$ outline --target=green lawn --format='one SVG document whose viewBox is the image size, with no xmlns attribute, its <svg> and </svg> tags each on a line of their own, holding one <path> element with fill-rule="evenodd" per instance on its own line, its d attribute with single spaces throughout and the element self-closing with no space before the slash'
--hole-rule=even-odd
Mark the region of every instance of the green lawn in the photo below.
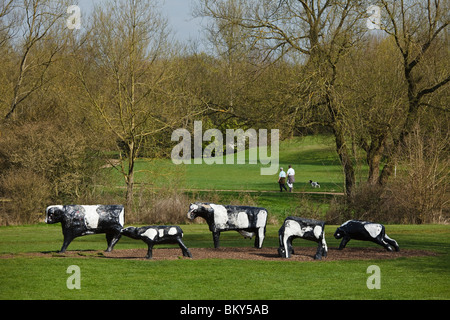
<svg viewBox="0 0 450 320">
<path fill-rule="evenodd" d="M 322 261 L 302 262 L 285 260 L 275 261 L 249 261 L 218 259 L 197 260 L 183 259 L 171 261 L 143 261 L 93 258 L 95 257 L 66 258 L 56 255 L 51 258 L 26 257 L 25 252 L 55 251 L 61 247 L 62 237 L 60 225 L 35 225 L 37 226 L 0 227 L 0 255 L 14 254 L 14 258 L 0 258 L 0 299 L 199 299 L 244 300 L 253 299 L 280 299 L 284 300 L 301 299 L 450 299 L 450 225 L 424 225 L 420 226 L 386 225 L 388 235 L 397 240 L 402 249 L 424 249 L 438 252 L 438 256 L 376 260 Z M 184 243 L 189 247 L 212 247 L 211 235 L 204 224 L 182 225 L 185 234 Z M 106 245 L 103 234 L 76 238 L 68 250 L 103 250 Z M 369 290 L 366 285 L 367 267 L 375 264 L 381 268 L 381 290 Z M 79 265 L 81 273 L 81 290 L 67 290 L 66 282 L 69 275 L 65 272 L 70 265 Z M 253 241 L 245 240 L 235 232 L 223 233 L 221 243 L 223 247 L 250 246 Z M 269 225 L 264 246 L 277 248 L 277 226 Z M 115 249 L 144 248 L 145 243 L 123 237 Z M 326 226 L 328 247 L 337 247 L 338 241 L 331 236 L 337 226 Z M 377 246 L 368 242 L 354 241 L 349 243 L 348 247 Z M 296 240 L 294 246 L 315 246 L 312 242 Z"/>
<path fill-rule="evenodd" d="M 186 164 L 174 165 L 170 159 L 159 160 L 139 159 L 136 164 L 136 175 L 135 180 L 137 184 L 151 185 L 157 188 L 163 188 L 175 184 L 180 188 L 192 190 L 246 190 L 269 191 L 279 191 L 277 181 L 279 173 L 269 176 L 260 174 L 261 163 L 249 164 L 248 150 L 246 150 L 246 164 L 226 164 L 225 156 L 222 164 Z M 280 142 L 280 153 L 279 166 L 287 170 L 290 163 L 296 171 L 296 178 L 295 191 L 318 191 L 343 192 L 343 182 L 342 169 L 335 151 L 334 142 L 332 136 L 307 136 L 300 138 L 295 138 Z M 111 184 L 119 186 L 123 184 L 123 179 L 115 169 L 109 169 L 111 173 Z M 321 189 L 312 189 L 309 183 L 309 179 L 317 181 L 321 183 Z"/>
<path fill-rule="evenodd" d="M 224 259 L 154 261 L 96 258 L 88 255 L 78 258 L 62 257 L 56 254 L 50 258 L 36 257 L 25 254 L 32 252 L 54 252 L 62 246 L 61 225 L 40 225 L 0 227 L 0 299 L 210 299 L 233 300 L 266 299 L 450 299 L 450 225 L 386 225 L 387 234 L 398 241 L 401 249 L 419 249 L 436 251 L 438 255 L 430 257 L 417 257 L 380 260 L 317 261 L 303 262 L 280 259 L 279 261 L 248 261 Z M 260 176 L 260 165 L 175 165 L 169 160 L 156 160 L 140 159 L 137 164 L 136 183 L 138 188 L 177 188 L 199 201 L 216 198 L 222 203 L 228 203 L 237 199 L 249 200 L 268 209 L 270 214 L 278 217 L 279 221 L 303 208 L 326 210 L 333 196 L 325 194 L 291 194 L 278 192 L 277 176 Z M 280 167 L 292 164 L 296 172 L 295 191 L 342 192 L 342 172 L 331 137 L 304 137 L 281 142 L 280 148 Z M 182 225 L 185 244 L 189 247 L 213 247 L 211 234 L 205 224 Z M 106 244 L 104 235 L 93 235 L 74 239 L 68 250 L 105 250 Z M 252 246 L 253 240 L 243 240 L 238 233 L 230 232 L 221 235 L 221 245 L 225 247 Z M 381 273 L 381 290 L 369 290 L 366 285 L 367 269 L 371 265 L 378 265 Z M 66 271 L 70 265 L 79 265 L 81 273 L 81 290 L 69 290 L 65 284 L 69 276 Z M 109 169 L 109 182 L 103 187 L 105 192 L 117 192 L 123 185 L 122 177 L 113 169 Z M 276 249 L 278 245 L 277 233 L 281 223 L 268 225 L 264 246 Z M 116 244 L 116 249 L 146 248 L 144 243 L 124 237 Z M 336 226 L 326 225 L 326 239 L 329 247 L 337 247 L 340 242 L 332 237 Z M 347 247 L 377 246 L 371 242 L 351 241 Z M 357 170 L 358 180 L 364 181 L 367 168 L 362 164 Z M 321 182 L 322 189 L 312 189 L 308 183 L 310 179 Z M 293 246 L 316 246 L 313 242 L 296 240 Z M 239 190 L 253 190 L 257 192 L 243 192 Z"/>
<path fill-rule="evenodd" d="M 324 213 L 328 207 L 333 196 L 325 192 L 343 193 L 343 181 L 342 168 L 335 150 L 333 136 L 306 136 L 280 141 L 280 165 L 286 170 L 291 163 L 296 172 L 295 192 L 320 192 L 320 194 L 280 193 L 278 183 L 278 173 L 270 176 L 260 174 L 261 164 L 214 164 L 210 165 L 204 164 L 176 165 L 169 159 L 139 159 L 136 164 L 136 191 L 140 188 L 154 188 L 158 190 L 176 189 L 188 194 L 197 201 L 209 201 L 216 198 L 223 203 L 228 203 L 233 200 L 241 200 L 245 196 L 250 197 L 254 204 L 265 207 L 282 222 L 285 216 L 294 214 L 298 208 L 302 209 L 305 205 L 305 201 Z M 110 168 L 108 172 L 109 181 L 104 188 L 110 192 L 123 192 L 124 185 L 122 176 L 114 169 Z M 367 172 L 367 168 L 363 165 L 357 170 L 358 176 L 363 177 Z M 321 188 L 313 189 L 309 183 L 309 179 L 320 182 Z M 246 159 L 248 160 L 248 150 L 246 150 Z"/>
</svg>

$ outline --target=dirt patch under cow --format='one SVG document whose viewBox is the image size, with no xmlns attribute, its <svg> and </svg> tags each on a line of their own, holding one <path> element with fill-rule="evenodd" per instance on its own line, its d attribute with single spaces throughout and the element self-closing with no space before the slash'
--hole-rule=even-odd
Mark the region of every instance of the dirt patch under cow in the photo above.
<svg viewBox="0 0 450 320">
<path fill-rule="evenodd" d="M 295 252 L 290 259 L 283 259 L 278 256 L 277 248 L 263 248 L 261 249 L 241 247 L 237 248 L 226 247 L 217 249 L 209 248 L 189 248 L 194 260 L 209 259 L 237 259 L 241 260 L 292 261 L 312 261 L 317 248 L 307 247 L 294 247 Z M 372 247 L 349 247 L 342 250 L 337 250 L 337 248 L 329 248 L 328 255 L 324 260 L 328 261 L 343 260 L 393 259 L 403 257 L 430 256 L 438 255 L 431 251 L 421 250 L 403 249 L 399 252 L 388 252 L 382 248 Z M 107 252 L 94 250 L 68 251 L 62 254 L 54 251 L 50 252 L 27 253 L 23 253 L 15 255 L 6 255 L 0 256 L 0 258 L 11 258 L 21 256 L 48 257 L 92 258 L 115 259 L 122 259 L 145 260 L 145 256 L 147 252 L 146 248 L 140 249 L 116 249 L 111 252 Z M 189 259 L 182 256 L 182 251 L 178 248 L 153 248 L 153 260 L 166 260 Z"/>
</svg>

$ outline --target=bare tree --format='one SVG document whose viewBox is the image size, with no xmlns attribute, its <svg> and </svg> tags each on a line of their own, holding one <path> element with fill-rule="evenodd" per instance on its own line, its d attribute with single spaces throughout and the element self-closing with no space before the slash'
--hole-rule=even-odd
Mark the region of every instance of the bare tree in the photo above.
<svg viewBox="0 0 450 320">
<path fill-rule="evenodd" d="M 99 127 L 103 127 L 113 136 L 120 159 L 119 164 L 111 163 L 122 174 L 127 188 L 126 195 L 127 210 L 132 213 L 133 195 L 135 180 L 135 163 L 148 137 L 173 127 L 182 120 L 184 114 L 189 111 L 186 106 L 176 102 L 177 97 L 170 86 L 177 76 L 170 63 L 172 55 L 169 45 L 169 33 L 166 20 L 161 14 L 156 1 L 118 0 L 109 2 L 95 8 L 92 25 L 84 40 L 87 44 L 88 57 L 83 57 L 81 52 L 76 59 L 83 62 L 78 70 L 78 75 L 91 107 L 96 111 L 95 116 L 100 118 Z"/>
<path fill-rule="evenodd" d="M 393 173 L 395 157 L 405 143 L 407 137 L 416 125 L 421 108 L 435 108 L 448 109 L 448 98 L 446 105 L 442 106 L 430 104 L 428 99 L 434 93 L 445 88 L 450 80 L 450 75 L 448 67 L 448 27 L 450 22 L 448 1 L 433 0 L 421 1 L 389 1 L 381 0 L 379 4 L 385 17 L 382 21 L 382 29 L 395 40 L 396 47 L 401 56 L 407 100 L 407 107 L 402 122 L 401 130 L 393 138 L 393 150 L 389 155 L 379 178 L 379 183 L 383 185 Z M 440 59 L 447 61 L 447 65 L 435 66 L 431 77 L 426 77 L 426 69 L 432 68 L 436 54 L 441 55 Z"/>
<path fill-rule="evenodd" d="M 357 149 L 362 148 L 365 152 L 365 159 L 369 169 L 367 181 L 370 185 L 378 184 L 381 162 L 393 133 L 399 130 L 399 120 L 403 112 L 406 99 L 404 92 L 404 86 L 402 78 L 401 65 L 392 39 L 381 36 L 382 32 L 378 30 L 373 35 L 370 31 L 365 38 L 358 45 L 353 47 L 349 53 L 343 60 L 339 67 L 341 76 L 340 81 L 339 96 L 346 109 L 346 123 L 348 127 L 348 135 L 354 149 L 353 154 L 356 160 L 359 153 Z"/>
<path fill-rule="evenodd" d="M 345 114 L 335 90 L 336 81 L 338 76 L 338 64 L 347 50 L 355 42 L 355 33 L 362 14 L 358 2 L 353 1 L 291 0 L 269 1 L 245 1 L 244 15 L 237 21 L 234 16 L 229 14 L 229 10 L 221 10 L 225 5 L 233 5 L 234 1 L 220 0 L 202 0 L 202 7 L 207 15 L 217 20 L 237 23 L 249 32 L 252 44 L 264 53 L 266 60 L 275 61 L 289 54 L 303 57 L 308 76 L 305 80 L 311 82 L 302 86 L 311 90 L 307 95 L 315 97 L 309 100 L 308 108 L 320 108 L 324 110 L 323 114 L 326 118 L 321 121 L 332 128 L 335 137 L 336 149 L 344 169 L 346 194 L 350 195 L 355 182 L 355 174 L 349 149 L 345 137 L 346 128 L 345 123 Z M 298 106 L 286 111 L 298 114 Z"/>
<path fill-rule="evenodd" d="M 0 3 L 0 47 L 4 45 L 5 42 L 9 40 L 11 36 L 10 32 L 13 24 L 14 24 L 14 20 L 12 16 L 11 18 L 11 13 L 13 9 L 14 5 L 13 4 L 13 0 L 1 0 Z"/>
<path fill-rule="evenodd" d="M 12 91 L 9 95 L 8 99 L 2 102 L 9 105 L 4 116 L 5 120 L 9 119 L 14 113 L 19 105 L 25 101 L 30 95 L 41 87 L 46 83 L 46 74 L 54 60 L 57 53 L 64 48 L 64 40 L 58 35 L 64 31 L 62 22 L 65 15 L 66 15 L 67 1 L 43 0 L 25 0 L 12 2 L 4 1 L 1 11 L 2 19 L 10 18 L 10 23 L 8 33 L 11 43 L 17 56 L 17 70 L 11 81 Z"/>
</svg>

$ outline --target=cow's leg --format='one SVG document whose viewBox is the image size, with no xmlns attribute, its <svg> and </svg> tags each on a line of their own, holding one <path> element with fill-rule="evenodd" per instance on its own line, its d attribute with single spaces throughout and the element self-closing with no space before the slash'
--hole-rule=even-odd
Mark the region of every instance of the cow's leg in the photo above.
<svg viewBox="0 0 450 320">
<path fill-rule="evenodd" d="M 293 236 L 292 236 L 288 238 L 287 242 L 289 254 L 289 257 L 295 253 L 294 250 L 292 243 L 295 237 Z"/>
<path fill-rule="evenodd" d="M 323 246 L 321 241 L 319 239 L 318 244 L 318 245 L 316 253 L 314 257 L 315 260 L 321 260 L 322 258 Z"/>
<path fill-rule="evenodd" d="M 121 237 L 120 231 L 119 233 L 106 233 L 106 238 L 108 246 L 106 250 L 104 251 L 108 252 L 111 252 L 113 249 L 115 245 L 119 240 Z"/>
<path fill-rule="evenodd" d="M 384 237 L 380 234 L 378 237 L 373 240 L 373 242 L 382 246 L 388 251 L 393 251 L 392 247 L 386 242 L 384 241 Z"/>
<path fill-rule="evenodd" d="M 385 241 L 385 232 L 384 228 L 383 228 L 379 235 L 372 241 L 382 246 L 388 251 L 393 251 L 392 247 Z"/>
<path fill-rule="evenodd" d="M 286 251 L 286 247 L 284 243 L 283 234 L 281 233 L 279 233 L 279 245 L 278 252 L 279 256 L 284 258 L 288 258 Z"/>
<path fill-rule="evenodd" d="M 342 240 L 338 249 L 341 250 L 344 248 L 345 248 L 345 247 L 350 240 L 350 237 L 348 237 L 344 236 Z"/>
<path fill-rule="evenodd" d="M 396 252 L 400 251 L 399 248 L 398 244 L 395 240 L 390 238 L 385 234 L 384 236 L 384 240 L 393 247 L 394 247 Z"/>
<path fill-rule="evenodd" d="M 220 231 L 218 231 L 211 233 L 213 234 L 214 248 L 219 248 L 220 246 L 219 237 L 220 239 Z"/>
<path fill-rule="evenodd" d="M 292 242 L 292 237 L 286 236 L 284 236 L 283 241 L 284 248 L 285 252 L 285 258 L 289 258 L 291 257 L 291 253 L 293 253 Z"/>
<path fill-rule="evenodd" d="M 322 257 L 327 257 L 327 251 L 328 253 L 327 245 L 325 239 L 325 235 L 324 233 L 321 240 L 322 250 Z"/>
<path fill-rule="evenodd" d="M 147 243 L 148 247 L 148 251 L 146 257 L 146 259 L 152 259 L 152 251 L 154 244 L 153 242 L 149 242 Z"/>
<path fill-rule="evenodd" d="M 256 248 L 261 249 L 262 247 L 265 236 L 265 228 L 259 227 L 256 233 L 256 234 L 254 246 Z"/>
<path fill-rule="evenodd" d="M 192 258 L 192 255 L 189 250 L 184 244 L 181 239 L 182 238 L 177 238 L 177 241 L 182 251 L 184 257 L 187 257 Z"/>
<path fill-rule="evenodd" d="M 75 238 L 72 233 L 68 232 L 66 233 L 64 233 L 64 237 L 63 244 L 59 252 L 60 253 L 64 253 L 66 250 L 68 246 L 72 241 Z"/>
</svg>

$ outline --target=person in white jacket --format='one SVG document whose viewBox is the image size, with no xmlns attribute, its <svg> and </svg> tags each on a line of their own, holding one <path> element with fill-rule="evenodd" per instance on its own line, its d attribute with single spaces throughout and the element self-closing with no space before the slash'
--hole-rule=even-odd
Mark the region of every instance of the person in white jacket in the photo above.
<svg viewBox="0 0 450 320">
<path fill-rule="evenodd" d="M 290 190 L 288 191 L 291 192 L 292 192 L 293 188 L 293 184 L 295 181 L 295 170 L 291 167 L 293 166 L 289 165 L 289 169 L 287 171 L 287 184 Z"/>
</svg>

